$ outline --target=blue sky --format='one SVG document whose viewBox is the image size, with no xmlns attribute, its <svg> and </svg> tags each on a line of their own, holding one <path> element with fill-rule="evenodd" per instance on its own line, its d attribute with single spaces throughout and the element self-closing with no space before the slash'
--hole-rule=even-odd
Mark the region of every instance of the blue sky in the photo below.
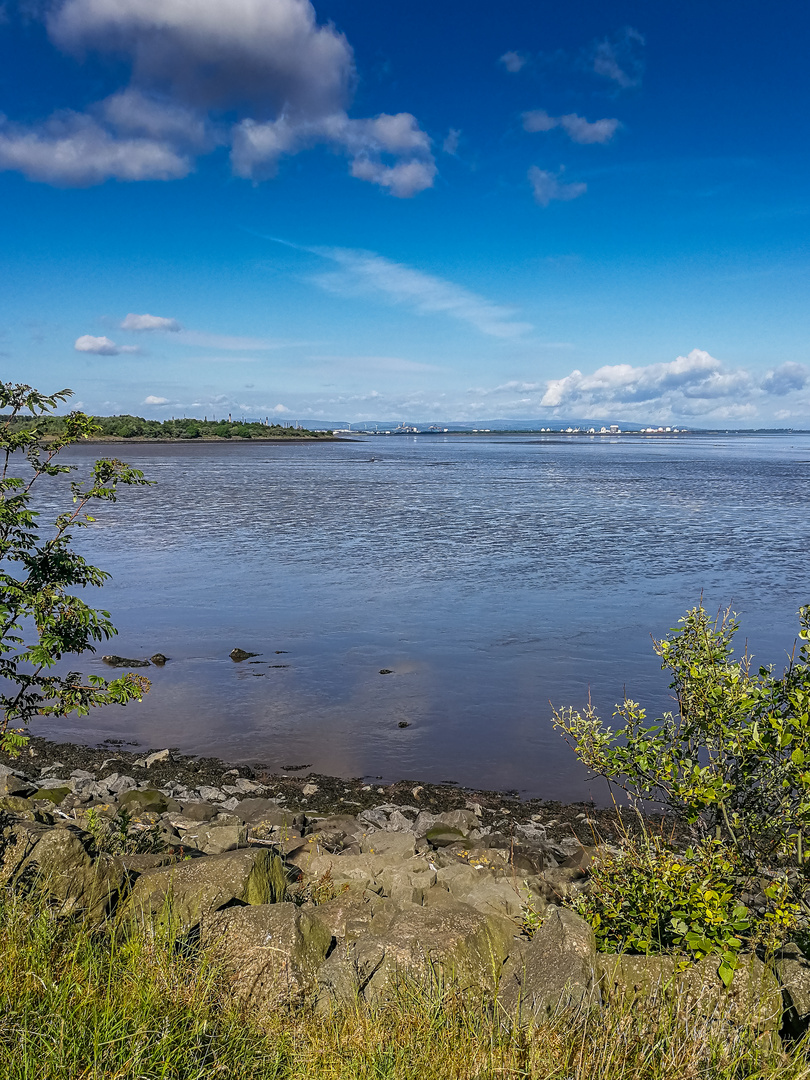
<svg viewBox="0 0 810 1080">
<path fill-rule="evenodd" d="M 584 418 L 713 426 L 810 426 L 810 283 L 807 64 L 810 12 L 805 4 L 720 0 L 672 3 L 422 2 L 243 0 L 9 0 L 0 7 L 0 352 L 4 378 L 50 389 L 70 385 L 87 411 L 156 416 L 238 413 L 301 420 Z"/>
</svg>

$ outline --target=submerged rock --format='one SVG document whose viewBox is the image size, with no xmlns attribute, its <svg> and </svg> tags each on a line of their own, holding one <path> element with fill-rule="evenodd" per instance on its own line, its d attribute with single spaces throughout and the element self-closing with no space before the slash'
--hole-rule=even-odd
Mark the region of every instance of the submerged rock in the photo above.
<svg viewBox="0 0 810 1080">
<path fill-rule="evenodd" d="M 241 662 L 255 656 L 260 655 L 259 653 L 251 652 L 238 648 L 234 648 L 229 654 L 230 658 L 235 662 Z"/>
<path fill-rule="evenodd" d="M 102 661 L 113 667 L 145 667 L 150 666 L 150 660 L 133 659 L 123 657 L 113 654 L 101 656 Z"/>
</svg>

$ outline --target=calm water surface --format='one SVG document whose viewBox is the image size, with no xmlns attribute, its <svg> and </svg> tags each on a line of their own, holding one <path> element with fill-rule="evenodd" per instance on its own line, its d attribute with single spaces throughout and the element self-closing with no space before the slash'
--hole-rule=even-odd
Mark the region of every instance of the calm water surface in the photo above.
<svg viewBox="0 0 810 1080">
<path fill-rule="evenodd" d="M 757 658 L 782 665 L 797 630 L 795 611 L 810 600 L 810 436 L 690 437 L 654 440 L 419 436 L 314 445 L 129 445 L 113 448 L 158 484 L 128 493 L 81 536 L 82 552 L 114 575 L 92 602 L 109 609 L 121 633 L 104 651 L 140 657 L 160 650 L 172 658 L 163 670 L 152 668 L 153 688 L 145 702 L 35 729 L 84 742 L 118 738 L 281 768 L 295 764 L 338 775 L 445 780 L 566 799 L 599 796 L 549 722 L 551 706 L 593 699 L 606 716 L 625 691 L 654 710 L 667 707 L 669 693 L 650 644 L 702 596 L 710 610 L 733 604 Z M 257 663 L 234 664 L 227 656 L 234 645 L 258 653 Z M 93 446 L 72 450 L 73 461 L 86 465 L 103 450 Z M 82 660 L 84 671 L 109 672 L 99 659 Z"/>
</svg>

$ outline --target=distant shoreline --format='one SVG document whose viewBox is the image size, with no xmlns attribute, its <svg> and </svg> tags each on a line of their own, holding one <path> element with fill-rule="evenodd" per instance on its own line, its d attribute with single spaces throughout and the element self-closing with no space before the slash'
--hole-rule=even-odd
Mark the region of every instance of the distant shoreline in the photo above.
<svg viewBox="0 0 810 1080">
<path fill-rule="evenodd" d="M 152 438 L 144 437 L 104 436 L 85 439 L 75 445 L 99 445 L 112 443 L 121 444 L 175 444 L 190 445 L 204 443 L 227 444 L 268 444 L 272 443 L 297 444 L 312 444 L 357 441 L 349 438 L 342 438 L 330 435 L 321 436 L 286 436 L 255 438 L 244 438 L 236 435 L 229 438 L 217 436 L 203 436 L 192 438 Z"/>
</svg>

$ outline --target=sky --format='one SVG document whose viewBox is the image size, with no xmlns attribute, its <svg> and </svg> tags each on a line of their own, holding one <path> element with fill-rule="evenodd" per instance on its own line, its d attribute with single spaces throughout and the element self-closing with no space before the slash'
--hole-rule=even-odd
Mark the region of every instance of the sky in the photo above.
<svg viewBox="0 0 810 1080">
<path fill-rule="evenodd" d="M 4 380 L 75 391 L 74 405 L 100 415 L 270 417 L 283 422 L 464 421 L 498 418 L 753 427 L 810 427 L 810 193 L 808 183 L 810 8 L 799 2 L 736 0 L 573 0 L 443 1 L 299 0 L 7 0 L 0 4 L 0 366 Z"/>
</svg>

